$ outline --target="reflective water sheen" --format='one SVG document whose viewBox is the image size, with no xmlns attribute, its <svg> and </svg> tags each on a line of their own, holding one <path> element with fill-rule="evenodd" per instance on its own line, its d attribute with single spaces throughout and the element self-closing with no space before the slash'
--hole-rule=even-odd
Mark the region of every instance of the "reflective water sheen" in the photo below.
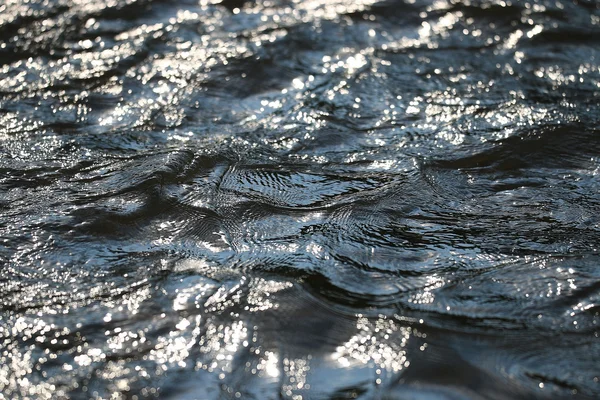
<svg viewBox="0 0 600 400">
<path fill-rule="evenodd" d="M 258 0 L 5 0 L 0 6 L 0 391 L 1 399 L 354 399 L 592 399 L 600 397 L 600 3 L 594 0 Z"/>
</svg>

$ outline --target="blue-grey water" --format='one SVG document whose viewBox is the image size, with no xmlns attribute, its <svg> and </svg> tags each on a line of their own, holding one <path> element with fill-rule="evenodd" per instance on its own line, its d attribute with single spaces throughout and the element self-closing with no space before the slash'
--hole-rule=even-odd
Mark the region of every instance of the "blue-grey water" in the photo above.
<svg viewBox="0 0 600 400">
<path fill-rule="evenodd" d="M 172 0 L 4 0 L 0 2 L 0 399 L 397 399 L 428 400 L 489 399 L 598 399 L 600 388 L 600 2 L 593 0 Z"/>
</svg>

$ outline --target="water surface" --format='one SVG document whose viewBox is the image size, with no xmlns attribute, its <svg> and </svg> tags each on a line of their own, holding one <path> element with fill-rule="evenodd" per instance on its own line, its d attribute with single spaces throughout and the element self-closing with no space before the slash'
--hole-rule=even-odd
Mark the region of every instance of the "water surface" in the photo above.
<svg viewBox="0 0 600 400">
<path fill-rule="evenodd" d="M 7 0 L 0 5 L 0 398 L 13 399 L 454 399 L 592 399 L 600 397 L 600 5 L 597 1 L 361 0 L 199 0 Z"/>
</svg>

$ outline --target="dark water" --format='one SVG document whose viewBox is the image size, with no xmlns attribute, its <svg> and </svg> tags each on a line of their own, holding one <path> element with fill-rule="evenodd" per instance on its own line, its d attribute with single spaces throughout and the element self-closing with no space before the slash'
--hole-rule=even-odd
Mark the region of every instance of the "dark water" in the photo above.
<svg viewBox="0 0 600 400">
<path fill-rule="evenodd" d="M 0 399 L 424 399 L 592 399 L 600 397 L 600 7 L 599 1 L 357 0 L 216 0 L 3 0 L 0 13 Z"/>
</svg>

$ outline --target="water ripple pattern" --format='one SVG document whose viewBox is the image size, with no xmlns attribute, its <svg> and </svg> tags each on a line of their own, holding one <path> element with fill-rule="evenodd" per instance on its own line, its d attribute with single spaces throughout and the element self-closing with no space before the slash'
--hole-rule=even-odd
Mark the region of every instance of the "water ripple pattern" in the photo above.
<svg viewBox="0 0 600 400">
<path fill-rule="evenodd" d="M 598 399 L 600 389 L 600 2 L 589 0 L 8 0 L 0 3 L 0 399 L 418 399 Z"/>
</svg>

